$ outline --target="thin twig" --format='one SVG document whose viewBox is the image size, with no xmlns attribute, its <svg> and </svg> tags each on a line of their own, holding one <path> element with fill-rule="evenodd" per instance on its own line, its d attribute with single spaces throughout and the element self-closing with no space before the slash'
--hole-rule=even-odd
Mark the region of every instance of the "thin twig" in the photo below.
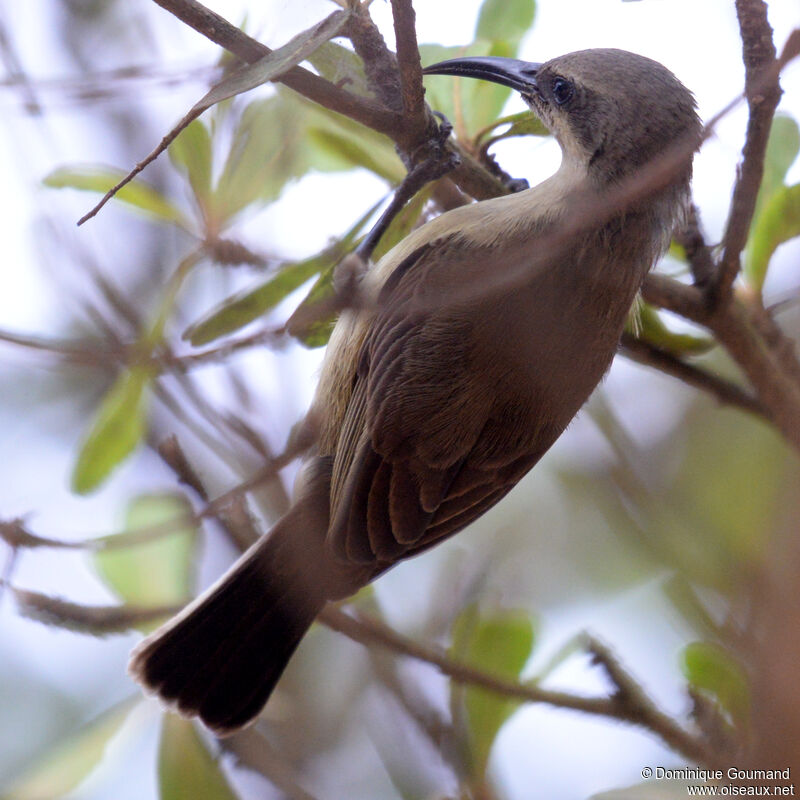
<svg viewBox="0 0 800 800">
<path fill-rule="evenodd" d="M 368 99 L 352 94 L 300 67 L 296 67 L 281 76 L 280 82 L 312 101 L 352 119 L 390 137 L 404 152 L 411 152 L 422 143 L 424 131 L 415 133 L 421 138 L 409 140 L 407 127 L 402 113 L 382 106 Z M 200 33 L 248 63 L 252 63 L 270 53 L 270 49 L 195 0 L 154 0 L 157 4 Z M 501 181 L 485 169 L 477 160 L 454 145 L 461 158 L 461 164 L 449 176 L 464 192 L 477 199 L 487 199 L 507 192 Z"/>
<path fill-rule="evenodd" d="M 420 644 L 398 633 L 376 620 L 349 614 L 330 604 L 320 614 L 319 620 L 329 627 L 366 646 L 376 644 L 432 665 L 456 682 L 471 684 L 510 698 L 535 703 L 543 703 L 557 707 L 630 722 L 643 727 L 662 738 L 672 749 L 699 763 L 711 763 L 712 757 L 703 744 L 653 705 L 651 701 L 636 705 L 632 699 L 647 697 L 629 676 L 621 685 L 610 675 L 617 689 L 625 695 L 604 698 L 584 697 L 522 684 L 492 676 L 451 659 L 442 650 Z"/>
<path fill-rule="evenodd" d="M 722 378 L 684 361 L 672 353 L 644 340 L 640 339 L 629 333 L 624 332 L 621 341 L 623 354 L 637 362 L 657 369 L 662 372 L 678 379 L 693 387 L 709 393 L 723 404 L 735 406 L 771 421 L 767 410 L 758 399 L 736 384 Z"/>
<path fill-rule="evenodd" d="M 767 6 L 764 0 L 736 0 L 735 4 L 742 42 L 745 71 L 745 93 L 750 111 L 742 160 L 734 189 L 724 238 L 722 255 L 710 296 L 712 303 L 718 303 L 729 294 L 740 268 L 740 255 L 746 244 L 764 169 L 764 159 L 773 117 L 781 96 L 772 31 L 767 18 Z"/>
<path fill-rule="evenodd" d="M 250 727 L 231 736 L 219 739 L 222 749 L 233 754 L 239 764 L 257 772 L 269 781 L 287 797 L 293 800 L 315 800 L 315 797 L 300 786 L 299 778 L 288 765 L 286 759 L 274 750 L 269 741 L 257 729 Z"/>
<path fill-rule="evenodd" d="M 0 329 L 0 341 L 17 346 L 57 356 L 68 361 L 95 366 L 103 366 L 109 363 L 115 363 L 125 358 L 130 348 L 118 348 L 114 343 L 106 343 L 99 347 L 96 340 L 66 340 L 26 335 Z"/>
<path fill-rule="evenodd" d="M 324 107 L 345 115 L 375 130 L 390 135 L 400 123 L 396 115 L 372 101 L 349 92 L 301 67 L 295 67 L 280 77 L 280 82 L 304 96 Z M 269 54 L 271 49 L 252 38 L 220 16 L 195 0 L 153 0 L 160 6 L 189 26 L 249 64 Z"/>
<path fill-rule="evenodd" d="M 695 204 L 691 204 L 686 224 L 683 229 L 677 234 L 676 239 L 680 245 L 684 248 L 696 286 L 706 287 L 714 277 L 716 269 L 711 251 L 706 243 L 700 227 L 699 212 Z"/>
</svg>

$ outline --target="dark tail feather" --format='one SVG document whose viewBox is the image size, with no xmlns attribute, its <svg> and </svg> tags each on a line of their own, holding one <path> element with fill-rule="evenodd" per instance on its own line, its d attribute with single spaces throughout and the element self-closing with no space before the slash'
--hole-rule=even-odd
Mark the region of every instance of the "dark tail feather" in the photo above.
<svg viewBox="0 0 800 800">
<path fill-rule="evenodd" d="M 216 733 L 226 734 L 250 722 L 262 709 L 296 647 L 327 599 L 318 577 L 322 551 L 312 544 L 321 535 L 309 536 L 307 525 L 319 522 L 295 507 L 265 538 L 244 555 L 223 578 L 166 625 L 144 640 L 132 653 L 129 670 L 136 679 L 184 715 L 197 716 Z"/>
</svg>

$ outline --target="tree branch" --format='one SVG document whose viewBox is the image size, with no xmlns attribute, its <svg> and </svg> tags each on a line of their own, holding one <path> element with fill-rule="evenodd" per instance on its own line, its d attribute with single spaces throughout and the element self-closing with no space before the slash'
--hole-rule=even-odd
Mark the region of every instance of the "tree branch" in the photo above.
<svg viewBox="0 0 800 800">
<path fill-rule="evenodd" d="M 285 73 L 278 81 L 324 107 L 347 116 L 372 129 L 391 136 L 402 122 L 398 115 L 368 99 L 350 93 L 298 65 Z M 203 35 L 248 63 L 252 63 L 269 54 L 271 49 L 249 36 L 220 16 L 195 0 L 153 0 L 160 6 Z"/>
<path fill-rule="evenodd" d="M 742 161 L 734 189 L 723 245 L 723 251 L 710 297 L 712 304 L 717 304 L 728 296 L 740 269 L 740 255 L 746 244 L 764 169 L 764 158 L 773 117 L 781 96 L 772 31 L 767 18 L 767 6 L 764 0 L 736 0 L 735 4 L 742 42 L 745 71 L 745 94 L 750 110 Z"/>
<path fill-rule="evenodd" d="M 621 341 L 623 354 L 640 364 L 653 367 L 664 373 L 676 378 L 693 387 L 712 394 L 721 403 L 734 406 L 758 415 L 771 422 L 769 414 L 759 400 L 737 385 L 682 360 L 672 353 L 625 332 Z"/>
<path fill-rule="evenodd" d="M 424 142 L 425 128 L 410 132 L 402 113 L 379 105 L 373 101 L 354 95 L 301 67 L 296 67 L 283 75 L 279 81 L 310 100 L 388 136 L 405 152 L 411 152 Z M 160 6 L 197 31 L 248 63 L 255 61 L 271 52 L 271 50 L 195 0 L 153 0 Z M 507 193 L 507 189 L 476 160 L 456 145 L 452 145 L 461 157 L 461 165 L 450 174 L 450 178 L 465 192 L 476 199 L 486 199 Z"/>
<path fill-rule="evenodd" d="M 391 0 L 396 41 L 397 55 L 404 115 L 407 125 L 413 129 L 423 130 L 426 120 L 424 93 L 422 82 L 422 68 L 416 35 L 415 22 L 415 14 L 411 0 Z"/>
<path fill-rule="evenodd" d="M 616 690 L 616 694 L 607 698 L 584 697 L 522 684 L 495 677 L 450 659 L 445 653 L 437 648 L 424 646 L 398 633 L 376 620 L 346 613 L 329 603 L 319 616 L 319 620 L 329 627 L 365 646 L 376 644 L 432 665 L 456 682 L 474 685 L 513 699 L 549 705 L 629 722 L 645 728 L 658 736 L 674 750 L 699 763 L 712 763 L 713 757 L 703 744 L 657 708 L 647 697 L 643 689 L 595 642 L 590 649 L 593 656 L 603 664 Z"/>
<path fill-rule="evenodd" d="M 704 288 L 713 280 L 716 269 L 710 249 L 706 243 L 700 227 L 698 208 L 693 203 L 690 207 L 686 224 L 682 231 L 678 232 L 676 239 L 685 251 L 693 277 L 695 285 Z"/>
</svg>

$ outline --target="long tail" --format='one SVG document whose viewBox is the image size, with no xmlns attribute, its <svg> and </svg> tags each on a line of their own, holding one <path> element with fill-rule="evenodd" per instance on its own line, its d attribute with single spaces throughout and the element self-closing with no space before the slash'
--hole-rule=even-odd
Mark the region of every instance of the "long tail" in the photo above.
<svg viewBox="0 0 800 800">
<path fill-rule="evenodd" d="M 326 579 L 319 573 L 323 559 L 320 543 L 327 527 L 327 495 L 324 509 L 310 501 L 296 504 L 265 538 L 255 545 L 213 586 L 168 623 L 140 643 L 132 653 L 128 669 L 133 677 L 183 715 L 199 717 L 208 727 L 220 734 L 230 733 L 251 721 L 262 709 L 296 647 L 327 600 Z"/>
</svg>

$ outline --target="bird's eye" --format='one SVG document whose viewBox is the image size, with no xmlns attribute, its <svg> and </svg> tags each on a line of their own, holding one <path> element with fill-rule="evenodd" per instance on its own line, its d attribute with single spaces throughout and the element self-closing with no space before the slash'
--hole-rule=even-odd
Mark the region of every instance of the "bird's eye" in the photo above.
<svg viewBox="0 0 800 800">
<path fill-rule="evenodd" d="M 552 96 L 557 105 L 562 106 L 566 104 L 573 96 L 574 92 L 574 88 L 572 83 L 566 79 L 557 76 L 553 81 L 551 87 Z"/>
</svg>

